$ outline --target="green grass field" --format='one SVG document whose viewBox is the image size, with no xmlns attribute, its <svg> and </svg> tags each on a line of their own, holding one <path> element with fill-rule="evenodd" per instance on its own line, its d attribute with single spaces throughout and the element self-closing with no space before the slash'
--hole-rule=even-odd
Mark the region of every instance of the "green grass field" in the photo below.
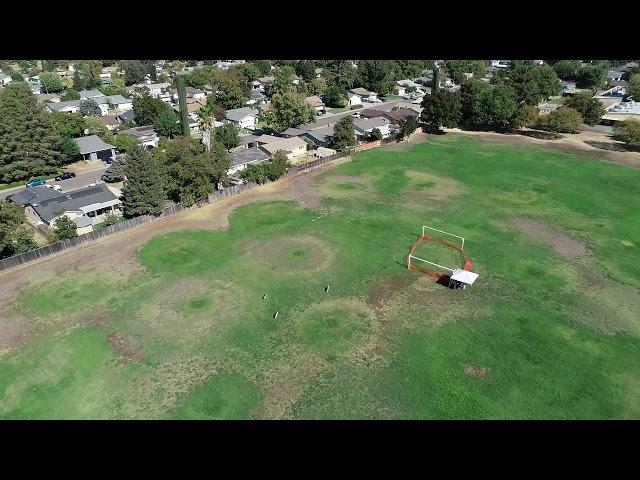
<svg viewBox="0 0 640 480">
<path fill-rule="evenodd" d="M 44 287 L 21 290 L 14 305 L 0 307 L 0 318 L 20 314 L 47 328 L 26 346 L 0 356 L 0 418 L 380 418 L 384 419 L 475 418 L 507 419 L 640 418 L 640 218 L 637 213 L 640 171 L 583 157 L 536 148 L 491 145 L 449 134 L 405 151 L 369 150 L 317 177 L 313 186 L 322 197 L 321 209 L 311 211 L 291 202 L 252 203 L 233 211 L 227 231 L 183 231 L 152 238 L 138 254 L 145 270 L 125 280 L 102 272 L 53 274 Z M 406 268 L 406 254 L 425 223 L 463 236 L 478 279 L 472 289 L 449 290 Z M 540 222 L 586 248 L 588 254 L 570 258 L 557 245 L 515 225 L 520 218 Z"/>
</svg>

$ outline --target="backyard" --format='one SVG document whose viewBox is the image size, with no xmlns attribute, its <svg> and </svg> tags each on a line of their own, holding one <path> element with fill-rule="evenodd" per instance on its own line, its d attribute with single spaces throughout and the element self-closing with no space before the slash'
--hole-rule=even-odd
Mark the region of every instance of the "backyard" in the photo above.
<svg viewBox="0 0 640 480">
<path fill-rule="evenodd" d="M 267 197 L 231 210 L 228 225 L 214 221 L 215 211 L 204 207 L 191 215 L 202 225 L 155 235 L 138 250 L 130 268 L 123 259 L 89 269 L 54 267 L 46 260 L 12 291 L 0 294 L 0 418 L 370 418 L 393 419 L 454 418 L 640 418 L 640 263 L 638 259 L 640 170 L 600 161 L 596 157 L 529 146 L 499 145 L 449 133 L 412 146 L 395 146 L 358 153 L 353 159 L 291 185 L 292 199 L 275 189 Z M 426 224 L 465 237 L 465 248 L 479 278 L 472 288 L 452 290 L 406 267 L 406 255 Z M 452 252 L 424 245 L 420 252 L 447 266 L 457 261 Z M 104 245 L 95 248 L 111 256 L 120 254 Z"/>
</svg>

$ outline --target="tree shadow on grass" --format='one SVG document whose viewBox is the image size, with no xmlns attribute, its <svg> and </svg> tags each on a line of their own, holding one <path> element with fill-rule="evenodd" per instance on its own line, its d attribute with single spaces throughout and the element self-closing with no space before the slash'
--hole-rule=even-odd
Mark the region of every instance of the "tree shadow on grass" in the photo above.
<svg viewBox="0 0 640 480">
<path fill-rule="evenodd" d="M 557 140 L 563 138 L 563 136 L 557 133 L 553 132 L 544 131 L 538 130 L 514 130 L 509 134 L 514 134 L 544 140 Z"/>
<path fill-rule="evenodd" d="M 629 146 L 623 143 L 604 142 L 588 140 L 585 140 L 584 143 L 599 149 L 610 151 L 623 152 L 639 152 L 640 150 L 636 147 Z"/>
</svg>

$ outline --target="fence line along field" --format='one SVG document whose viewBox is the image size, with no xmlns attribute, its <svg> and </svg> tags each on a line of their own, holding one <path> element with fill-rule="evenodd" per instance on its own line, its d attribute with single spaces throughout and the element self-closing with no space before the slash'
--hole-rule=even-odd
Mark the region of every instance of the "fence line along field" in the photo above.
<svg viewBox="0 0 640 480">
<path fill-rule="evenodd" d="M 288 185 L 298 202 L 284 200 L 273 183 L 273 200 L 246 204 L 232 211 L 227 229 L 208 229 L 207 208 L 200 209 L 201 227 L 154 236 L 137 253 L 138 268 L 125 271 L 110 267 L 81 270 L 50 267 L 50 260 L 39 261 L 30 278 L 2 300 L 0 311 L 0 417 L 5 418 L 531 418 L 639 418 L 640 410 L 640 262 L 637 255 L 640 224 L 635 205 L 640 193 L 640 171 L 574 154 L 529 147 L 485 144 L 466 136 L 450 134 L 402 149 L 385 147 L 355 154 L 352 160 Z M 465 237 L 465 249 L 480 280 L 467 290 L 451 289 L 407 267 L 407 253 L 424 224 Z M 439 250 L 423 253 L 432 257 L 458 253 Z"/>
</svg>

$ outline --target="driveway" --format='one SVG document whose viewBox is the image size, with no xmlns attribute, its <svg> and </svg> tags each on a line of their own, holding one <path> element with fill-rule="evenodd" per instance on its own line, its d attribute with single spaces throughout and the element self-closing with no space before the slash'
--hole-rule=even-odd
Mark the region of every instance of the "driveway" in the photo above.
<svg viewBox="0 0 640 480">
<path fill-rule="evenodd" d="M 51 180 L 46 183 L 60 185 L 63 192 L 79 189 L 97 181 L 101 184 L 100 178 L 108 167 L 103 164 L 98 169 L 92 170 L 88 170 L 82 173 L 78 172 L 76 177 L 58 182 L 54 180 Z M 0 200 L 4 200 L 8 196 L 15 194 L 21 191 L 26 187 L 21 186 L 0 191 Z"/>
</svg>

